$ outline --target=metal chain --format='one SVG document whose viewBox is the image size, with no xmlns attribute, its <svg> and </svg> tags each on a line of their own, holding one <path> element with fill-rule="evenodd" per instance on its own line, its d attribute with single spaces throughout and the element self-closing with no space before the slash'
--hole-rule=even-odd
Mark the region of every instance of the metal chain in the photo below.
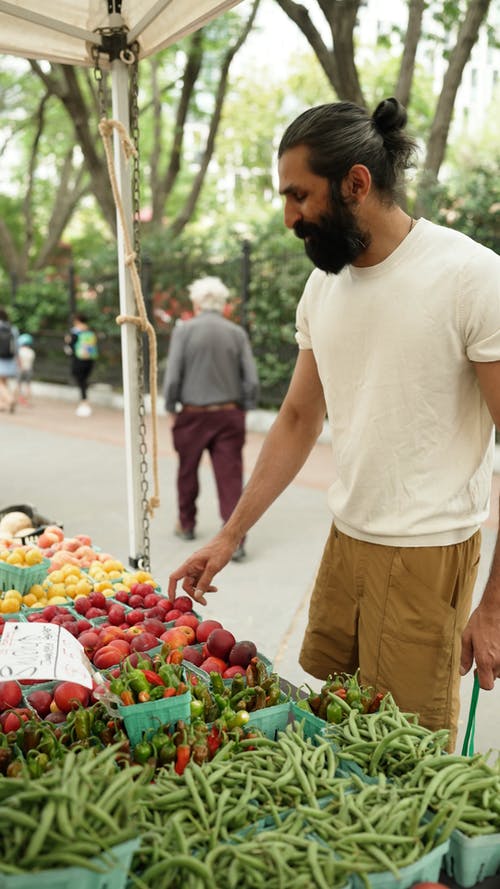
<svg viewBox="0 0 500 889">
<path fill-rule="evenodd" d="M 137 370 L 139 427 L 140 483 L 143 530 L 143 553 L 138 555 L 138 567 L 150 570 L 150 542 L 149 497 L 146 414 L 144 397 L 145 389 L 144 333 L 136 326 L 137 348 Z M 134 43 L 127 50 L 127 65 L 132 56 L 130 87 L 130 134 L 137 153 L 133 156 L 132 177 L 133 243 L 137 270 L 140 276 L 141 268 L 140 212 L 140 169 L 139 146 L 138 65 L 139 43 Z M 93 46 L 91 51 L 94 62 L 94 75 L 97 82 L 100 119 L 106 117 L 107 107 L 103 72 L 99 64 L 99 46 Z"/>
<path fill-rule="evenodd" d="M 140 471 L 140 478 L 144 552 L 142 558 L 142 565 L 147 571 L 150 567 L 150 540 L 149 495 L 146 414 L 144 397 L 145 389 L 144 334 L 140 329 L 136 328 L 137 336 L 138 392 Z M 130 123 L 131 137 L 137 152 L 133 157 L 132 180 L 133 227 L 134 251 L 136 255 L 136 263 L 139 276 L 141 271 L 140 210 L 140 166 L 139 143 L 139 116 L 138 95 L 139 91 L 138 70 L 138 60 L 139 46 L 135 42 L 130 48 L 134 54 L 134 61 L 131 67 L 130 102 Z"/>
</svg>

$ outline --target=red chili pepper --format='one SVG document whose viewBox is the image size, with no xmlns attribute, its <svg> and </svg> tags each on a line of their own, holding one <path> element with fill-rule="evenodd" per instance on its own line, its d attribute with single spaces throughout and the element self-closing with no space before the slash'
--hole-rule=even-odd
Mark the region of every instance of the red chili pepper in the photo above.
<svg viewBox="0 0 500 889">
<path fill-rule="evenodd" d="M 182 728 L 182 738 L 177 745 L 176 754 L 176 759 L 174 767 L 175 772 L 179 775 L 182 775 L 190 759 L 191 754 L 191 750 L 190 746 L 187 742 L 186 728 Z"/>
<path fill-rule="evenodd" d="M 371 703 L 368 708 L 368 712 L 371 713 L 377 712 L 384 695 L 383 693 L 377 693 L 373 699 Z"/>
<path fill-rule="evenodd" d="M 175 690 L 177 695 L 183 694 L 187 692 L 188 690 L 188 686 L 183 682 L 179 682 L 179 683 Z"/>
<path fill-rule="evenodd" d="M 177 664 L 181 664 L 183 660 L 183 655 L 181 649 L 175 649 L 169 653 L 166 658 L 166 663 Z"/>
<path fill-rule="evenodd" d="M 345 688 L 338 688 L 333 692 L 336 696 L 341 698 L 345 700 L 346 698 L 347 693 Z"/>
<path fill-rule="evenodd" d="M 135 703 L 134 698 L 131 691 L 129 690 L 123 690 L 125 691 L 121 692 L 120 696 L 122 703 L 126 706 L 132 705 Z"/>
<path fill-rule="evenodd" d="M 142 672 L 149 683 L 154 686 L 163 686 L 165 685 L 163 681 L 159 675 L 155 671 L 148 669 L 143 669 Z"/>
<path fill-rule="evenodd" d="M 207 743 L 209 754 L 210 759 L 213 757 L 221 745 L 222 739 L 218 729 L 215 725 L 211 728 L 207 738 Z"/>
<path fill-rule="evenodd" d="M 171 687 L 167 687 L 169 688 L 165 688 L 165 690 L 163 694 L 163 698 L 167 698 L 171 697 L 176 696 L 176 689 L 175 689 Z"/>
</svg>

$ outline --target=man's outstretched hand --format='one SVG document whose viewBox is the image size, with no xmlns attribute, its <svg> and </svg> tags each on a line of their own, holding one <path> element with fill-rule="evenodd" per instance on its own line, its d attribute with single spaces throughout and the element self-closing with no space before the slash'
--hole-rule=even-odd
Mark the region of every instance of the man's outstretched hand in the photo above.
<svg viewBox="0 0 500 889">
<path fill-rule="evenodd" d="M 213 578 L 230 560 L 235 548 L 234 541 L 230 542 L 222 539 L 218 536 L 205 546 L 188 557 L 179 568 L 172 572 L 169 578 L 168 596 L 171 601 L 175 600 L 177 584 L 182 579 L 182 589 L 197 603 L 203 605 L 207 604 L 205 597 L 206 593 L 217 591 L 217 587 L 211 584 Z"/>
</svg>

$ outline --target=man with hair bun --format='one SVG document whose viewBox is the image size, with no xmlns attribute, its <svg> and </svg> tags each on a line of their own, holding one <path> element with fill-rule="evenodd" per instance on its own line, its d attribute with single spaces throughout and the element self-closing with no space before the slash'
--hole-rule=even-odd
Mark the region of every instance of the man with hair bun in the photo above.
<svg viewBox="0 0 500 889">
<path fill-rule="evenodd" d="M 348 101 L 308 108 L 285 131 L 278 150 L 280 191 L 284 198 L 284 223 L 301 239 L 314 266 L 296 310 L 298 357 L 290 387 L 241 499 L 229 521 L 210 544 L 194 554 L 171 575 L 170 597 L 179 581 L 196 602 L 203 602 L 215 574 L 226 564 L 234 546 L 294 478 L 308 456 L 327 416 L 331 431 L 335 477 L 327 496 L 334 520 L 314 585 L 300 661 L 306 671 L 322 680 L 335 671 L 360 672 L 361 681 L 381 692 L 391 691 L 401 709 L 418 713 L 423 726 L 450 729 L 449 749 L 454 749 L 458 720 L 460 679 L 474 664 L 482 689 L 492 689 L 500 671 L 500 547 L 498 543 L 480 604 L 470 613 L 480 553 L 480 525 L 488 517 L 494 449 L 494 424 L 500 426 L 500 257 L 459 232 L 408 215 L 398 200 L 404 174 L 414 161 L 415 142 L 405 131 L 406 111 L 394 97 L 381 102 L 372 114 Z"/>
<path fill-rule="evenodd" d="M 198 468 L 204 450 L 208 451 L 214 472 L 222 521 L 227 522 L 242 492 L 243 480 L 242 450 L 245 440 L 245 412 L 257 405 L 258 377 L 249 340 L 245 330 L 222 315 L 229 295 L 227 288 L 218 277 L 206 277 L 195 281 L 188 287 L 195 317 L 190 321 L 178 323 L 173 331 L 168 358 L 165 382 L 165 402 L 167 411 L 171 414 L 173 442 L 179 458 L 177 478 L 178 508 L 179 517 L 174 532 L 183 540 L 195 539 L 197 508 L 196 503 L 199 491 Z M 243 535 L 235 544 L 229 558 L 240 562 L 245 556 Z"/>
</svg>

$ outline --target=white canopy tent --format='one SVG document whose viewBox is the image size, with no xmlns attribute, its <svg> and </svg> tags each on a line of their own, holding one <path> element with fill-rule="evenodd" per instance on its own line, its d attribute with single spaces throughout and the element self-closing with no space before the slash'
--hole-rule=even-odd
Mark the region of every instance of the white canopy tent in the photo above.
<svg viewBox="0 0 500 889">
<path fill-rule="evenodd" d="M 139 58 L 144 58 L 174 43 L 237 4 L 240 0 L 43 0 L 0 0 L 0 52 L 24 57 L 73 65 L 93 66 L 92 46 L 100 46 L 99 65 L 111 69 L 112 116 L 129 131 L 128 66 L 114 44 L 107 57 L 109 35 L 121 35 L 121 44 L 126 48 L 136 43 L 139 47 Z M 144 493 L 141 485 L 140 400 L 138 365 L 139 360 L 136 330 L 132 324 L 121 324 L 129 541 L 129 558 L 132 565 L 142 565 L 145 555 Z M 118 133 L 114 131 L 114 157 L 118 185 L 129 229 L 125 234 L 117 213 L 120 315 L 130 316 L 137 314 L 130 273 L 124 261 L 124 233 L 130 240 L 132 225 L 132 199 L 130 170 L 124 159 Z"/>
</svg>

